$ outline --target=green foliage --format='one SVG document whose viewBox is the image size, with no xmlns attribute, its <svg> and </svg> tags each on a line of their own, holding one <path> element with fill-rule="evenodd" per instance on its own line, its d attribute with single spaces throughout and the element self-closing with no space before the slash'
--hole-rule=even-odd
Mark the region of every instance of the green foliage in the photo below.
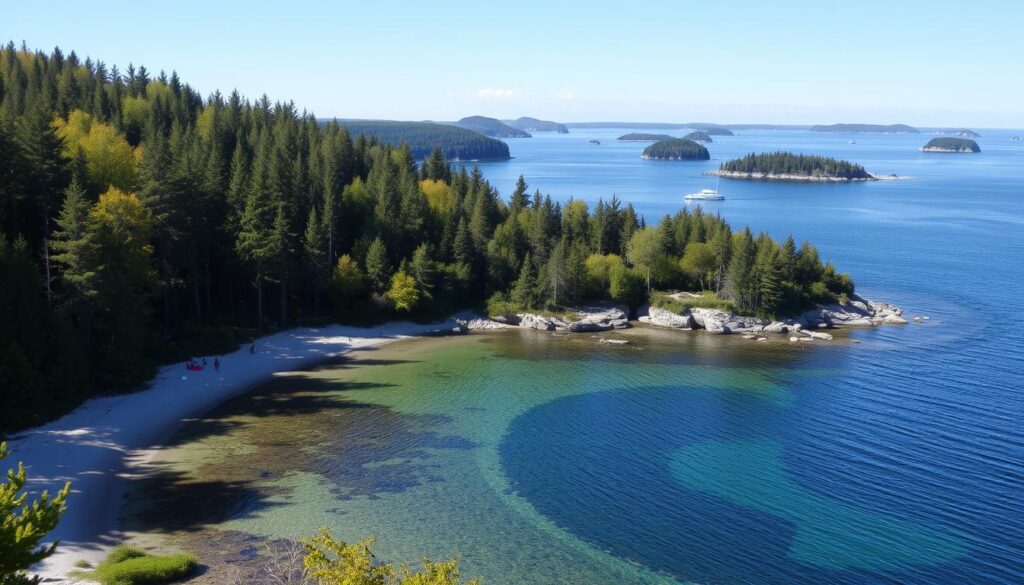
<svg viewBox="0 0 1024 585">
<path fill-rule="evenodd" d="M 410 311 L 419 301 L 421 296 L 415 279 L 400 269 L 391 278 L 390 285 L 387 291 L 386 296 L 393 304 L 396 309 L 400 311 Z"/>
<path fill-rule="evenodd" d="M 651 294 L 650 301 L 651 305 L 681 314 L 693 308 L 713 309 L 739 314 L 743 313 L 733 302 L 721 298 L 712 291 L 705 291 L 694 297 L 690 296 L 681 296 L 674 298 L 664 292 L 655 292 Z"/>
<path fill-rule="evenodd" d="M 528 188 L 525 177 L 516 181 L 509 199 L 503 200 L 478 168 L 451 168 L 446 159 L 508 158 L 506 144 L 451 125 L 379 122 L 324 122 L 264 96 L 252 102 L 237 94 L 203 96 L 171 74 L 153 79 L 142 67 L 115 73 L 104 64 L 58 53 L 27 52 L 10 44 L 0 49 L 0 237 L 8 246 L 0 256 L 0 310 L 0 382 L 6 401 L 0 415 L 3 430 L 31 425 L 70 408 L 94 392 L 132 388 L 152 374 L 155 361 L 225 351 L 254 330 L 263 330 L 268 306 L 277 306 L 276 325 L 320 321 L 327 316 L 368 325 L 400 312 L 424 319 L 487 303 L 496 312 L 561 310 L 586 298 L 639 304 L 650 287 L 712 289 L 747 312 L 789 314 L 815 302 L 850 296 L 854 283 L 823 264 L 812 246 L 778 245 L 765 236 L 734 250 L 734 233 L 722 218 L 686 208 L 650 227 L 633 207 L 614 196 L 589 207 L 580 199 L 562 203 Z M 691 125 L 710 134 L 724 130 L 713 125 Z"/>
<path fill-rule="evenodd" d="M 923 148 L 925 150 L 935 150 L 961 152 L 971 152 L 976 153 L 981 152 L 980 148 L 976 141 L 970 139 L 953 137 L 938 137 L 930 140 Z"/>
<path fill-rule="evenodd" d="M 626 252 L 627 261 L 644 272 L 648 291 L 650 291 L 652 274 L 665 257 L 663 242 L 660 235 L 656 229 L 648 227 L 635 232 L 628 242 Z"/>
<path fill-rule="evenodd" d="M 506 124 L 494 118 L 490 118 L 482 116 L 470 116 L 461 119 L 455 123 L 456 126 L 477 132 L 486 136 L 497 138 L 528 138 L 532 136 L 527 132 Z"/>
<path fill-rule="evenodd" d="M 414 572 L 405 565 L 397 567 L 377 563 L 372 552 L 374 539 L 368 538 L 351 545 L 333 538 L 328 529 L 322 528 L 318 534 L 302 542 L 305 552 L 303 562 L 307 577 L 319 585 L 458 585 L 460 581 L 457 558 L 444 562 L 432 562 L 424 558 L 422 572 Z M 479 579 L 472 579 L 466 585 L 479 585 Z"/>
<path fill-rule="evenodd" d="M 759 174 L 788 175 L 802 177 L 813 177 L 855 179 L 868 179 L 872 176 L 861 166 L 850 162 L 822 156 L 797 154 L 780 151 L 772 153 L 758 154 L 752 153 L 740 158 L 724 162 L 720 167 L 720 171 Z"/>
<path fill-rule="evenodd" d="M 0 484 L 0 585 L 16 585 L 38 582 L 25 574 L 29 567 L 43 560 L 55 551 L 58 543 L 40 547 L 39 542 L 56 527 L 66 508 L 66 499 L 70 492 L 70 483 L 66 483 L 63 489 L 52 497 L 45 491 L 36 499 L 29 501 L 28 494 L 23 492 L 27 479 L 27 475 L 23 465 L 19 462 L 17 470 L 7 470 L 7 482 Z M 7 457 L 8 452 L 6 443 L 0 443 L 0 461 Z"/>
<path fill-rule="evenodd" d="M 642 157 L 646 159 L 667 160 L 710 160 L 710 155 L 707 148 L 692 140 L 688 139 L 678 139 L 672 138 L 658 141 L 644 149 Z"/>
<path fill-rule="evenodd" d="M 106 585 L 158 585 L 176 582 L 193 574 L 198 566 L 196 558 L 189 554 L 179 554 L 164 556 L 152 555 L 141 550 L 126 546 L 121 546 L 114 549 L 94 570 L 77 572 L 75 576 Z"/>
<path fill-rule="evenodd" d="M 693 242 L 686 245 L 685 251 L 679 262 L 680 268 L 686 277 L 699 285 L 700 290 L 705 290 L 714 278 L 714 272 L 718 264 L 715 252 L 712 246 L 705 242 Z"/>
<path fill-rule="evenodd" d="M 435 146 L 439 146 L 448 160 L 506 160 L 510 157 L 508 146 L 502 141 L 482 135 L 477 132 L 456 126 L 426 122 L 372 121 L 338 121 L 354 136 L 372 137 L 381 143 L 396 147 L 401 144 L 407 144 L 414 158 L 421 159 L 427 157 Z"/>
<path fill-rule="evenodd" d="M 636 307 L 643 303 L 646 297 L 645 283 L 643 274 L 633 269 L 629 269 L 622 265 L 614 265 L 609 272 L 610 280 L 609 293 L 612 300 L 623 303 L 630 307 Z"/>
</svg>

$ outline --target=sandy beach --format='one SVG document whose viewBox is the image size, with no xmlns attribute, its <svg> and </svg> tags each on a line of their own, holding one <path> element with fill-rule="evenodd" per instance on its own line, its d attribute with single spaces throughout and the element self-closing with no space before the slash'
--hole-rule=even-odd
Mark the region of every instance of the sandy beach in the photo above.
<svg viewBox="0 0 1024 585">
<path fill-rule="evenodd" d="M 213 369 L 213 356 L 207 356 L 209 364 L 203 371 L 187 371 L 183 362 L 162 367 L 147 389 L 131 394 L 94 398 L 58 420 L 14 435 L 8 442 L 12 455 L 2 463 L 5 469 L 24 461 L 33 493 L 59 490 L 66 480 L 73 483 L 67 511 L 51 538 L 61 541 L 56 553 L 35 570 L 47 582 L 63 582 L 76 561 L 83 559 L 95 563 L 121 541 L 118 521 L 126 483 L 149 458 L 153 448 L 161 445 L 189 418 L 195 417 L 226 400 L 247 391 L 277 373 L 302 368 L 347 351 L 374 347 L 402 338 L 419 335 L 438 328 L 438 324 L 424 325 L 395 321 L 373 329 L 344 326 L 293 329 L 258 339 L 255 353 L 250 353 L 249 344 L 220 358 L 220 371 Z"/>
</svg>

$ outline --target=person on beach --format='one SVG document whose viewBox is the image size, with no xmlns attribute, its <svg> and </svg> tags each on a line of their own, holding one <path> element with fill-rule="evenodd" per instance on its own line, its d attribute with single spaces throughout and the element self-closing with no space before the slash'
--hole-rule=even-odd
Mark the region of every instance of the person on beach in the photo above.
<svg viewBox="0 0 1024 585">
<path fill-rule="evenodd" d="M 214 363 L 215 371 L 219 372 L 220 365 L 219 358 L 217 358 L 215 357 Z"/>
<path fill-rule="evenodd" d="M 255 354 L 256 352 L 256 346 L 254 342 L 250 347 L 250 352 L 251 354 Z"/>
</svg>

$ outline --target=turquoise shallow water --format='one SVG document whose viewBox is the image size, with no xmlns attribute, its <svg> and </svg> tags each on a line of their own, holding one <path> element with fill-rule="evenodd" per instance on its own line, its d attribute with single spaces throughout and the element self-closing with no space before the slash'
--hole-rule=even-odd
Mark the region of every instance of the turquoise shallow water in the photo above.
<svg viewBox="0 0 1024 585">
<path fill-rule="evenodd" d="M 326 523 L 348 539 L 376 534 L 381 557 L 392 561 L 461 554 L 466 573 L 484 575 L 489 583 L 648 583 L 692 580 L 707 583 L 1014 583 L 1024 582 L 1024 410 L 1019 276 L 1024 270 L 1024 148 L 1005 133 L 982 131 L 981 155 L 921 154 L 924 136 L 841 136 L 786 131 L 742 134 L 709 145 L 714 159 L 781 146 L 851 158 L 872 170 L 910 176 L 908 180 L 852 185 L 792 185 L 722 182 L 727 199 L 716 207 L 732 223 L 813 240 L 826 258 L 854 274 L 860 292 L 932 318 L 921 325 L 860 330 L 829 344 L 754 344 L 737 339 L 649 330 L 630 331 L 631 349 L 604 347 L 588 336 L 561 337 L 529 332 L 403 342 L 337 364 L 287 377 L 234 401 L 187 427 L 158 459 L 159 475 L 131 489 L 125 525 L 144 532 L 169 532 L 177 545 L 197 550 L 209 562 L 245 558 L 254 552 L 253 536 L 292 537 Z M 650 221 L 678 205 L 681 194 L 714 184 L 699 173 L 717 164 L 640 161 L 641 144 L 615 144 L 619 129 L 509 141 L 515 160 L 483 166 L 496 185 L 510 187 L 518 173 L 553 196 L 618 194 L 634 201 Z"/>
</svg>

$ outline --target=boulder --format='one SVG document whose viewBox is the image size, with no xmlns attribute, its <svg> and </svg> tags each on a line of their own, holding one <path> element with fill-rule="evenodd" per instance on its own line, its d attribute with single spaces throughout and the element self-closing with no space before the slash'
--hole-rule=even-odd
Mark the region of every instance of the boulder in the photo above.
<svg viewBox="0 0 1024 585">
<path fill-rule="evenodd" d="M 605 322 L 594 321 L 590 319 L 586 319 L 578 321 L 570 322 L 567 326 L 568 331 L 573 332 L 599 332 L 609 330 L 613 328 L 612 324 Z"/>
<path fill-rule="evenodd" d="M 564 324 L 567 330 L 573 332 L 597 332 L 615 329 L 621 329 L 629 327 L 628 320 L 628 314 L 623 307 L 613 306 L 586 306 L 575 309 L 576 319 Z M 556 319 L 556 326 L 560 323 Z"/>
<path fill-rule="evenodd" d="M 694 308 L 689 311 L 696 324 L 710 333 L 717 334 L 725 334 L 730 332 L 726 325 L 733 316 L 723 311 L 715 309 Z"/>
<path fill-rule="evenodd" d="M 767 333 L 784 334 L 789 332 L 789 326 L 785 322 L 777 321 L 771 323 L 763 328 L 763 332 Z"/>
<path fill-rule="evenodd" d="M 909 322 L 898 314 L 888 314 L 881 320 L 885 323 L 896 324 L 906 324 Z"/>
<path fill-rule="evenodd" d="M 671 311 L 657 307 L 648 307 L 645 314 L 640 317 L 641 322 L 661 327 L 684 329 L 692 329 L 696 328 L 696 324 L 690 314 L 680 315 Z"/>
<path fill-rule="evenodd" d="M 822 332 L 809 330 L 803 330 L 802 334 L 807 336 L 813 339 L 828 340 L 832 340 L 833 336 L 830 334 Z"/>
<path fill-rule="evenodd" d="M 519 315 L 519 327 L 547 331 L 554 331 L 556 328 L 556 324 L 552 319 L 538 315 L 526 313 Z"/>
</svg>

